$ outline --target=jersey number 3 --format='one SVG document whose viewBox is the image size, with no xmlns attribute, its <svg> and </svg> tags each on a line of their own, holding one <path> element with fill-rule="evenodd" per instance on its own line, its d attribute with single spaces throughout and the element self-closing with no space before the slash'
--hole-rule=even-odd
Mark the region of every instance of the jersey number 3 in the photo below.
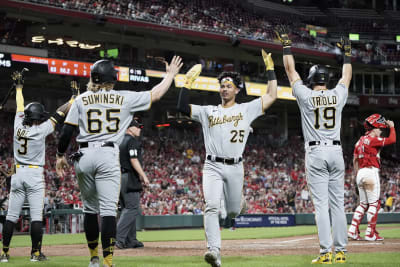
<svg viewBox="0 0 400 267">
<path fill-rule="evenodd" d="M 28 139 L 24 137 L 18 137 L 17 141 L 22 141 L 22 142 L 19 149 L 17 150 L 20 155 L 26 155 L 27 153 L 27 147 Z"/>
<path fill-rule="evenodd" d="M 323 109 L 322 110 L 322 114 L 325 121 L 326 121 L 323 125 L 325 129 L 332 129 L 335 127 L 336 115 L 336 108 L 334 107 L 327 107 Z M 314 125 L 315 129 L 320 129 L 320 108 L 316 108 L 314 111 L 315 119 L 315 123 Z"/>
<path fill-rule="evenodd" d="M 89 109 L 87 112 L 87 125 L 88 129 L 87 129 L 90 134 L 94 134 L 102 132 L 103 128 L 103 118 L 101 118 L 102 112 L 100 109 Z M 115 133 L 119 131 L 120 117 L 115 115 L 120 113 L 120 109 L 106 109 L 106 121 L 110 123 L 109 124 L 105 129 L 106 129 L 107 133 Z"/>
</svg>

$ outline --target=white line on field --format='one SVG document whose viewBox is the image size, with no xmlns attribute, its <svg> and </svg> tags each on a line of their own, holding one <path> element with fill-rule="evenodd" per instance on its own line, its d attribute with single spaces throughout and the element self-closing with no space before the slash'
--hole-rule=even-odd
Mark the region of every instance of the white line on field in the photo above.
<svg viewBox="0 0 400 267">
<path fill-rule="evenodd" d="M 296 239 L 284 241 L 277 242 L 280 243 L 292 243 L 305 240 L 316 239 L 313 237 L 309 237 L 305 238 Z"/>
</svg>

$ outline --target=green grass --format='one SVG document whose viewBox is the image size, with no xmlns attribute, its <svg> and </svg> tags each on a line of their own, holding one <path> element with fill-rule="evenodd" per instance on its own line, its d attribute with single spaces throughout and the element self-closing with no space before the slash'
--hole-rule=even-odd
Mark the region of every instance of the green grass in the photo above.
<svg viewBox="0 0 400 267">
<path fill-rule="evenodd" d="M 222 232 L 222 239 L 228 240 L 239 239 L 263 239 L 305 235 L 316 234 L 317 230 L 316 226 L 298 226 L 294 227 L 281 227 L 259 228 L 241 228 L 234 231 L 229 231 L 225 229 Z M 180 241 L 205 240 L 204 229 L 191 229 L 189 230 L 164 230 L 146 231 L 138 232 L 137 237 L 140 240 L 144 242 L 165 241 Z M 84 234 L 56 234 L 54 235 L 45 235 L 42 243 L 46 246 L 53 245 L 86 244 Z M 381 236 L 388 238 L 400 238 L 400 224 L 383 224 L 378 226 Z M 23 236 L 14 236 L 12 240 L 11 247 L 25 247 L 31 245 L 30 236 L 25 235 Z M 363 231 L 366 227 L 366 225 L 361 225 L 360 229 Z M 395 227 L 398 229 L 385 229 L 388 228 L 392 228 Z"/>
<path fill-rule="evenodd" d="M 279 267 L 292 266 L 300 267 L 305 266 L 309 267 L 314 255 L 290 255 L 290 257 L 286 256 L 243 256 L 239 257 L 235 256 L 222 258 L 223 266 L 230 267 L 256 267 L 275 266 Z M 202 257 L 196 256 L 191 257 L 183 256 L 181 257 L 116 257 L 114 261 L 117 267 L 182 267 L 210 267 L 204 262 Z M 352 266 L 356 267 L 373 266 L 388 266 L 393 267 L 400 266 L 400 253 L 370 253 L 366 254 L 349 254 L 348 259 L 348 263 L 340 266 Z M 11 257 L 9 265 L 18 267 L 35 266 L 58 267 L 64 266 L 75 267 L 87 266 L 88 262 L 88 257 L 75 257 L 51 257 L 49 261 L 45 262 L 31 263 L 27 257 Z"/>
</svg>

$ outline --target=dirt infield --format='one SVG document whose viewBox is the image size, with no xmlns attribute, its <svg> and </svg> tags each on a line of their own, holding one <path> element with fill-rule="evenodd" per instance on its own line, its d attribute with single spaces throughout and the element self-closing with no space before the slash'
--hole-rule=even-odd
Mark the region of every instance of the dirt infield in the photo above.
<svg viewBox="0 0 400 267">
<path fill-rule="evenodd" d="M 318 253 L 319 248 L 317 235 L 308 235 L 302 236 L 268 239 L 227 240 L 222 241 L 222 255 L 227 256 L 271 255 L 282 255 L 313 254 Z M 116 249 L 115 256 L 202 256 L 205 250 L 205 241 L 174 241 L 172 242 L 145 242 L 145 247 L 140 249 L 128 249 L 122 250 Z M 357 241 L 350 241 L 348 248 L 349 253 L 386 252 L 400 252 L 400 239 L 388 239 L 379 242 Z M 88 251 L 87 246 L 83 244 L 81 245 L 64 245 L 44 246 L 43 251 L 47 256 L 88 256 Z M 30 250 L 27 246 L 22 248 L 12 248 L 12 254 L 16 256 L 24 256 L 29 255 Z"/>
</svg>

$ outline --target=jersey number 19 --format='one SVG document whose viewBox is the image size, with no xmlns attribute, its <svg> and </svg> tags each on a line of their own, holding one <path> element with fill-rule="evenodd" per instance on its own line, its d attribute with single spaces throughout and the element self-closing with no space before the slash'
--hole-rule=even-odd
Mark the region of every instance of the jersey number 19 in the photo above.
<svg viewBox="0 0 400 267">
<path fill-rule="evenodd" d="M 325 121 L 325 123 L 323 123 L 324 128 L 327 129 L 332 129 L 335 127 L 336 115 L 336 108 L 334 107 L 327 107 L 322 109 L 321 110 L 322 116 Z M 315 123 L 314 125 L 315 129 L 320 129 L 320 108 L 316 108 L 314 111 L 315 119 Z"/>
</svg>

